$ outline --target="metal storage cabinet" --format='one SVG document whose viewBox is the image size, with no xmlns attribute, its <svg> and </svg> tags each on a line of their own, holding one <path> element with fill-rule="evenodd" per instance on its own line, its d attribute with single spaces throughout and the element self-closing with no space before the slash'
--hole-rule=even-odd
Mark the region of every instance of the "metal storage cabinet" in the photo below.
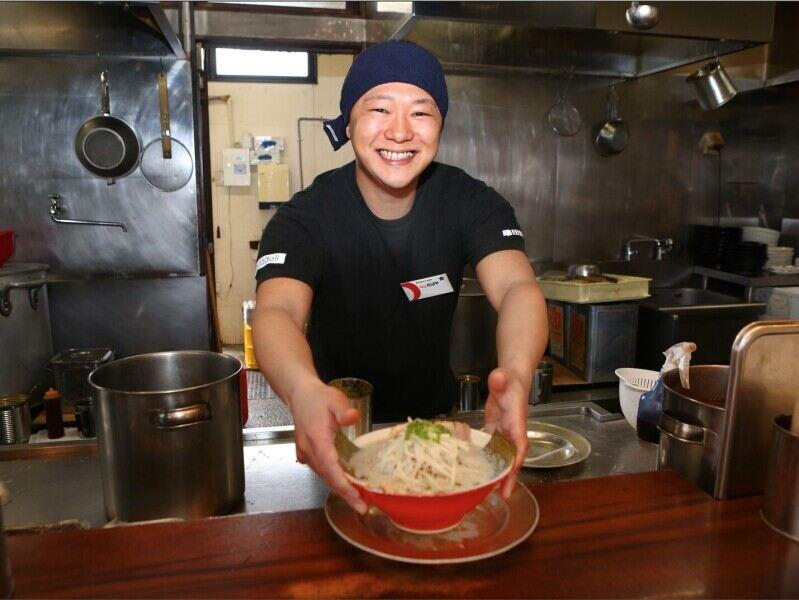
<svg viewBox="0 0 799 600">
<path fill-rule="evenodd" d="M 568 359 L 567 364 L 571 370 L 588 382 L 610 382 L 618 380 L 613 372 L 620 367 L 634 366 L 638 318 L 638 304 L 630 302 L 585 305 L 575 304 L 568 304 Z"/>
</svg>

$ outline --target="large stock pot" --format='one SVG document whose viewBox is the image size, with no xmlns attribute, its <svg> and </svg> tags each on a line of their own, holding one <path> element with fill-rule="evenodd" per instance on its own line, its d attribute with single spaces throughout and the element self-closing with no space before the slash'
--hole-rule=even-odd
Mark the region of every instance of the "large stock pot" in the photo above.
<svg viewBox="0 0 799 600">
<path fill-rule="evenodd" d="M 690 389 L 683 388 L 677 368 L 662 375 L 663 389 L 663 410 L 659 422 L 658 469 L 673 469 L 712 495 L 718 474 L 724 430 L 729 367 L 725 365 L 700 365 L 689 367 Z"/>
<path fill-rule="evenodd" d="M 94 370 L 89 377 L 98 410 L 98 439 L 105 506 L 108 518 L 131 521 L 171 517 L 186 518 L 209 516 L 229 512 L 242 502 L 244 493 L 243 444 L 242 437 L 239 386 L 240 361 L 234 357 L 206 351 L 176 351 L 140 355 L 113 361 Z"/>
</svg>

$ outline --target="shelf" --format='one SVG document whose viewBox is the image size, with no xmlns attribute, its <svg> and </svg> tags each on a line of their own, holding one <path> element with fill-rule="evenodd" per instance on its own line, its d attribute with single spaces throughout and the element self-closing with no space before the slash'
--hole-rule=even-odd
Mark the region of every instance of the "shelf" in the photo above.
<svg viewBox="0 0 799 600">
<path fill-rule="evenodd" d="M 765 272 L 761 275 L 747 275 L 728 272 L 701 266 L 694 266 L 693 273 L 710 278 L 740 285 L 748 288 L 769 287 L 799 286 L 799 274 L 788 275 L 772 274 Z"/>
</svg>

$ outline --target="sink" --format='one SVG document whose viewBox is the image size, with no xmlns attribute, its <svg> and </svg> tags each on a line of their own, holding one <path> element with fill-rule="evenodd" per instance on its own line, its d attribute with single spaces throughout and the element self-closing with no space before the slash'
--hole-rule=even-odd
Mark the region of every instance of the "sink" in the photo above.
<svg viewBox="0 0 799 600">
<path fill-rule="evenodd" d="M 689 341 L 697 344 L 697 350 L 692 357 L 691 364 L 728 364 L 733 341 L 743 327 L 757 319 L 767 306 L 762 303 L 751 303 L 732 296 L 697 288 L 684 287 L 654 288 L 650 297 L 639 301 L 639 314 L 636 357 L 636 367 L 657 370 L 661 369 L 664 359 L 663 352 L 674 343 Z"/>
<path fill-rule="evenodd" d="M 746 304 L 743 300 L 720 293 L 698 288 L 680 287 L 678 288 L 653 289 L 650 298 L 641 301 L 642 304 L 646 304 L 658 309 L 663 309 L 683 307 L 689 307 L 728 306 Z"/>
</svg>

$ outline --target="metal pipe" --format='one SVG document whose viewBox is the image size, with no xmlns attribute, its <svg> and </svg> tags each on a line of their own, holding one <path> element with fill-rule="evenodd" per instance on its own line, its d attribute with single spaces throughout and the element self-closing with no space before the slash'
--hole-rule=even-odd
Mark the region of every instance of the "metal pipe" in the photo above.
<svg viewBox="0 0 799 600">
<path fill-rule="evenodd" d="M 319 117 L 300 117 L 297 121 L 297 130 L 299 154 L 299 162 L 300 184 L 300 190 L 304 189 L 303 161 L 302 148 L 301 123 L 305 121 L 318 122 L 323 122 L 330 119 L 329 118 Z"/>
<path fill-rule="evenodd" d="M 58 218 L 57 214 L 65 209 L 60 203 L 61 195 L 56 193 L 49 196 L 50 202 L 49 213 L 53 221 L 57 223 L 64 224 L 89 225 L 119 227 L 125 232 L 127 232 L 127 228 L 124 224 L 120 222 L 102 221 Z"/>
<path fill-rule="evenodd" d="M 185 53 L 192 67 L 196 68 L 195 57 L 195 50 L 193 41 L 194 35 L 194 9 L 191 2 L 187 1 L 180 2 L 179 14 L 180 22 L 179 26 L 182 45 Z"/>
</svg>

